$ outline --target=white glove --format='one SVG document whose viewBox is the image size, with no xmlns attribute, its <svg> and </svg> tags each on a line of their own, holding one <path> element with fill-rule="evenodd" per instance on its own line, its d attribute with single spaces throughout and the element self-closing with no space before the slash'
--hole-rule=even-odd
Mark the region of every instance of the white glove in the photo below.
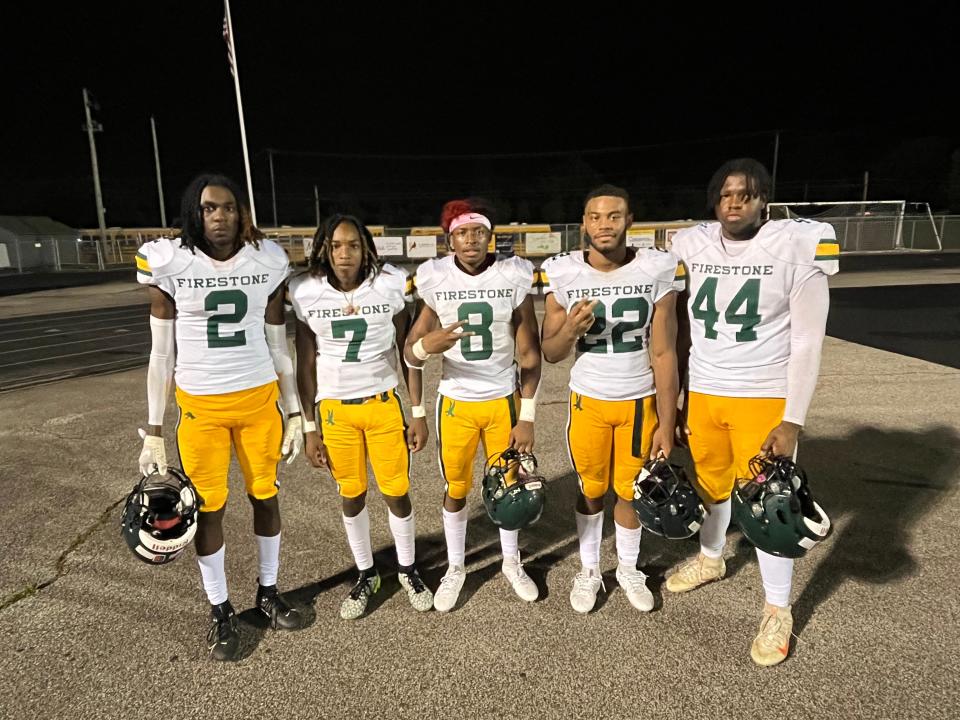
<svg viewBox="0 0 960 720">
<path fill-rule="evenodd" d="M 287 418 L 281 449 L 282 454 L 286 459 L 288 465 L 292 463 L 296 456 L 300 453 L 303 446 L 303 431 L 302 416 L 298 414 Z"/>
<path fill-rule="evenodd" d="M 159 474 L 164 475 L 167 471 L 167 464 L 164 441 L 161 436 L 147 435 L 144 429 L 138 429 L 138 433 L 143 440 L 143 446 L 139 458 L 140 473 L 145 476 L 153 473 L 154 466 Z"/>
</svg>

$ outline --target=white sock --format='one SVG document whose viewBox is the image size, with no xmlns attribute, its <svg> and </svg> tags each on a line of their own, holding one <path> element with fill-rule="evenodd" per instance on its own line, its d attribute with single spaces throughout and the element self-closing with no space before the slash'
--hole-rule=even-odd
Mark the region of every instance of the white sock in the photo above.
<svg viewBox="0 0 960 720">
<path fill-rule="evenodd" d="M 212 554 L 205 556 L 197 556 L 198 563 L 200 568 L 203 586 L 211 605 L 218 605 L 228 600 L 227 584 L 224 567 L 225 545 Z"/>
<path fill-rule="evenodd" d="M 780 607 L 785 607 L 789 606 L 789 600 L 792 587 L 792 579 L 794 560 L 790 558 L 777 557 L 757 549 L 757 554 L 766 600 L 769 604 Z"/>
<path fill-rule="evenodd" d="M 590 515 L 575 512 L 576 522 L 582 564 L 584 568 L 599 570 L 600 560 L 600 549 L 603 527 L 603 511 Z"/>
<path fill-rule="evenodd" d="M 369 515 L 366 507 L 354 517 L 343 516 L 343 521 L 351 551 L 357 567 L 360 571 L 368 570 L 374 566 L 370 535 Z"/>
<path fill-rule="evenodd" d="M 731 513 L 731 502 L 729 498 L 719 503 L 705 505 L 708 512 L 700 529 L 700 535 L 701 553 L 706 557 L 714 559 L 721 558 L 724 550 L 726 533 L 730 523 Z"/>
<path fill-rule="evenodd" d="M 258 547 L 259 571 L 259 583 L 263 586 L 271 586 L 276 584 L 279 566 L 279 560 L 281 535 L 279 532 L 277 535 L 270 537 L 255 535 Z"/>
<path fill-rule="evenodd" d="M 615 522 L 616 544 L 619 563 L 627 568 L 631 570 L 636 570 L 639 555 L 642 526 L 635 529 L 626 528 Z"/>
<path fill-rule="evenodd" d="M 500 529 L 499 532 L 502 550 L 503 560 L 516 559 L 519 551 L 518 544 L 519 530 L 508 530 Z"/>
<path fill-rule="evenodd" d="M 399 566 L 412 566 L 415 562 L 415 519 L 413 509 L 406 518 L 398 518 L 388 508 L 388 521 L 395 544 L 398 562 Z"/>
<path fill-rule="evenodd" d="M 465 541 L 468 516 L 466 506 L 457 512 L 450 512 L 446 508 L 442 509 L 444 531 L 447 547 L 448 561 L 449 567 L 465 565 Z"/>
</svg>

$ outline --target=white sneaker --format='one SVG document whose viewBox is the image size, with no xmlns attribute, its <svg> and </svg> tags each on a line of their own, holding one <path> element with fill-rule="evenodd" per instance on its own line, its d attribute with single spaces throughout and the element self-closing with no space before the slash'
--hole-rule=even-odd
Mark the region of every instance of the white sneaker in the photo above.
<svg viewBox="0 0 960 720">
<path fill-rule="evenodd" d="M 570 594 L 570 601 L 574 610 L 580 613 L 588 613 L 594 608 L 598 592 L 601 587 L 605 589 L 600 571 L 595 568 L 583 568 L 574 578 L 573 588 Z"/>
<path fill-rule="evenodd" d="M 758 634 L 753 642 L 751 650 L 751 657 L 758 665 L 765 666 L 775 665 L 785 660 L 789 653 L 793 622 L 791 606 L 779 607 L 765 604 L 763 616 Z"/>
<path fill-rule="evenodd" d="M 674 573 L 667 578 L 665 586 L 670 592 L 680 593 L 689 591 L 707 583 L 724 578 L 726 567 L 723 558 L 709 558 L 699 552 L 696 557 L 681 564 Z"/>
<path fill-rule="evenodd" d="M 616 579 L 625 592 L 630 603 L 638 610 L 642 612 L 650 612 L 654 606 L 654 597 L 646 585 L 646 575 L 639 570 L 619 564 L 616 573 Z"/>
<path fill-rule="evenodd" d="M 440 612 L 448 612 L 455 606 L 461 590 L 465 581 L 466 573 L 463 566 L 450 566 L 441 580 L 440 584 L 434 596 L 433 607 Z"/>
<path fill-rule="evenodd" d="M 502 571 L 510 582 L 516 594 L 523 600 L 527 602 L 534 602 L 539 597 L 539 591 L 537 585 L 526 573 L 520 560 L 519 551 L 515 557 L 504 557 L 502 567 Z"/>
</svg>

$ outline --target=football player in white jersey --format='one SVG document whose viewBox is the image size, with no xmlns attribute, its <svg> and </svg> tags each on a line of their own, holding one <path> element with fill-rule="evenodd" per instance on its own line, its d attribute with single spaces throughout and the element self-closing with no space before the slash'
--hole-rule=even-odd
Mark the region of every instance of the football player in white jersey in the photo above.
<svg viewBox="0 0 960 720">
<path fill-rule="evenodd" d="M 473 466 L 479 442 L 487 458 L 511 446 L 529 453 L 534 443 L 535 396 L 540 377 L 541 358 L 536 317 L 530 295 L 535 281 L 533 264 L 518 257 L 499 258 L 487 250 L 495 226 L 492 211 L 482 200 L 449 201 L 444 207 L 441 221 L 450 251 L 444 258 L 427 260 L 416 271 L 415 286 L 424 304 L 406 341 L 405 356 L 411 367 L 421 366 L 430 355 L 442 354 L 442 374 L 436 407 L 438 454 L 445 490 L 442 512 L 449 566 L 435 595 L 434 608 L 445 612 L 454 608 L 465 579 L 466 499 L 472 485 Z M 502 569 L 518 596 L 529 603 L 538 599 L 538 588 L 520 563 L 517 530 L 499 530 L 503 554 Z M 411 401 L 419 405 L 422 398 L 411 393 Z M 520 363 L 519 394 L 517 383 L 517 357 Z"/>
<path fill-rule="evenodd" d="M 803 220 L 763 221 L 772 181 L 766 169 L 755 159 L 738 159 L 727 162 L 713 175 L 708 188 L 708 200 L 718 221 L 682 230 L 673 238 L 673 250 L 685 265 L 689 286 L 689 396 L 687 402 L 687 439 L 708 513 L 700 532 L 701 550 L 697 557 L 682 564 L 665 584 L 671 592 L 685 592 L 725 576 L 723 552 L 731 513 L 730 498 L 736 478 L 748 477 L 748 461 L 759 453 L 792 457 L 816 386 L 829 303 L 828 276 L 838 271 L 839 248 L 831 225 Z M 776 665 L 788 655 L 792 625 L 790 602 L 793 561 L 756 550 L 766 598 L 759 631 L 751 647 L 751 656 L 758 665 Z"/>
<path fill-rule="evenodd" d="M 255 229 L 239 188 L 231 179 L 218 175 L 200 175 L 185 190 L 181 207 L 183 226 L 181 237 L 143 244 L 136 258 L 138 281 L 150 287 L 152 344 L 147 381 L 149 421 L 139 461 L 141 473 L 167 472 L 162 427 L 170 381 L 175 381 L 178 416 L 176 439 L 181 464 L 202 499 L 195 544 L 204 588 L 211 605 L 212 622 L 207 639 L 211 657 L 221 660 L 236 659 L 240 645 L 235 612 L 229 600 L 224 565 L 223 514 L 227 498 L 227 479 L 232 447 L 236 452 L 253 512 L 259 563 L 257 611 L 264 614 L 274 628 L 296 629 L 302 626 L 302 616 L 277 592 L 281 524 L 278 501 L 278 463 L 283 454 L 292 460 L 304 442 L 292 363 L 286 341 L 283 301 L 288 265 L 286 252 Z"/>
<path fill-rule="evenodd" d="M 543 263 L 539 276 L 546 293 L 542 340 L 543 357 L 549 362 L 560 362 L 576 348 L 576 360 L 571 370 L 567 440 L 570 459 L 580 484 L 575 516 L 583 568 L 575 578 L 569 602 L 577 612 L 591 612 L 602 583 L 600 565 L 604 497 L 612 482 L 617 498 L 614 511 L 618 560 L 617 579 L 634 608 L 645 612 L 653 609 L 653 595 L 646 586 L 646 575 L 637 569 L 642 528 L 632 505 L 633 483 L 646 460 L 672 451 L 678 391 L 676 345 L 677 327 L 676 314 L 677 280 L 682 268 L 673 254 L 652 249 L 635 250 L 626 245 L 626 232 L 632 222 L 627 191 L 611 185 L 604 185 L 587 194 L 582 222 L 589 248 L 552 257 Z"/>
<path fill-rule="evenodd" d="M 423 449 L 427 438 L 426 420 L 421 413 L 408 428 L 396 389 L 402 371 L 409 391 L 420 394 L 421 372 L 409 372 L 398 349 L 403 347 L 410 320 L 406 304 L 410 284 L 405 273 L 390 264 L 381 267 L 371 232 L 355 217 L 336 214 L 326 220 L 316 232 L 307 271 L 290 281 L 289 295 L 297 318 L 297 374 L 302 408 L 317 408 L 317 422 L 310 411 L 305 422 L 307 459 L 316 467 L 327 467 L 336 481 L 342 499 L 343 523 L 360 577 L 340 607 L 344 620 L 362 617 L 372 595 L 380 589 L 380 577 L 374 563 L 366 505 L 368 457 L 388 509 L 388 522 L 396 544 L 399 580 L 415 610 L 431 610 L 434 596 L 421 579 L 415 564 L 415 519 L 409 496 L 410 453 Z"/>
</svg>

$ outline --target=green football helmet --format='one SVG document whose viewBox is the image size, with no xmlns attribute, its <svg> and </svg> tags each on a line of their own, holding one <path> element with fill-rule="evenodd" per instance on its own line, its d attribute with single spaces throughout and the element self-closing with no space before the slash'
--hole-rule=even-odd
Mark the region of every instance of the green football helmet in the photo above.
<svg viewBox="0 0 960 720">
<path fill-rule="evenodd" d="M 695 534 L 703 523 L 705 510 L 701 500 L 681 465 L 670 463 L 663 455 L 646 463 L 634 481 L 633 507 L 641 524 L 645 529 L 668 539 L 686 539 Z"/>
<path fill-rule="evenodd" d="M 545 504 L 544 479 L 537 469 L 537 460 L 533 454 L 520 452 L 512 447 L 488 459 L 484 472 L 482 487 L 482 497 L 488 515 L 497 526 L 506 530 L 519 530 L 536 522 L 541 515 Z"/>
<path fill-rule="evenodd" d="M 732 495 L 732 514 L 745 536 L 760 550 L 779 557 L 799 558 L 829 535 L 831 523 L 826 513 L 813 499 L 805 472 L 790 459 L 785 457 L 759 455 L 750 460 L 749 466 L 752 477 L 737 479 Z"/>
</svg>

